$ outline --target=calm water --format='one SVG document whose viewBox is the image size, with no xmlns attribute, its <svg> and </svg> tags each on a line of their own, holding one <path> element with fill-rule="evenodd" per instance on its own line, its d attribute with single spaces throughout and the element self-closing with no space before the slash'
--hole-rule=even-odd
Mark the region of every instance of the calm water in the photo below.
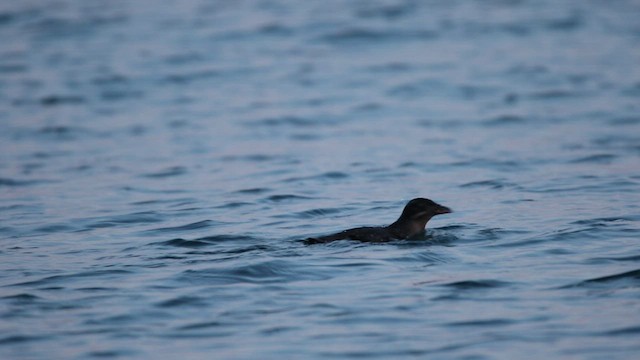
<svg viewBox="0 0 640 360">
<path fill-rule="evenodd" d="M 0 359 L 247 359 L 416 358 L 443 359 L 638 359 L 640 347 L 640 2 L 528 0 L 458 1 L 49 1 L 21 0 L 0 3 Z M 355 226 L 388 224 L 396 219 L 408 199 L 425 196 L 454 209 L 455 213 L 433 219 L 424 239 L 375 245 L 344 241 L 307 247 L 298 240 Z"/>
</svg>

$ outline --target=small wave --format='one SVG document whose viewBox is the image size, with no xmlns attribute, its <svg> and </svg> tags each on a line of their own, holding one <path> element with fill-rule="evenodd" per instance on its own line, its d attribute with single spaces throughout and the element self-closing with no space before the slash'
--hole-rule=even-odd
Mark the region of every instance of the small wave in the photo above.
<svg viewBox="0 0 640 360">
<path fill-rule="evenodd" d="M 312 199 L 312 198 L 304 196 L 297 195 L 291 194 L 276 194 L 278 195 L 273 195 L 266 198 L 265 200 L 269 202 L 283 202 L 287 201 L 304 200 Z"/>
<path fill-rule="evenodd" d="M 460 281 L 443 284 L 440 285 L 453 288 L 461 290 L 486 289 L 504 287 L 510 285 L 510 283 L 505 282 L 497 280 L 488 279 L 484 280 L 470 280 Z"/>
<path fill-rule="evenodd" d="M 344 209 L 340 208 L 317 208 L 300 212 L 281 214 L 273 217 L 280 218 L 290 218 L 305 219 L 328 216 L 327 215 L 340 213 Z"/>
<path fill-rule="evenodd" d="M 36 280 L 12 284 L 6 286 L 36 286 L 49 285 L 54 284 L 63 283 L 67 281 L 82 278 L 98 278 L 111 277 L 115 275 L 123 275 L 130 274 L 130 271 L 117 269 L 113 269 L 111 270 L 103 270 L 87 271 L 69 274 L 61 275 L 56 275 L 50 276 Z"/>
<path fill-rule="evenodd" d="M 47 233 L 68 232 L 77 230 L 77 227 L 66 224 L 51 224 L 47 225 L 41 226 L 35 229 L 36 232 Z"/>
<path fill-rule="evenodd" d="M 640 255 L 634 255 L 634 256 L 612 257 L 597 257 L 588 259 L 587 262 L 595 264 L 598 264 L 604 262 L 640 262 Z"/>
<path fill-rule="evenodd" d="M 476 181 L 466 183 L 458 186 L 464 188 L 472 188 L 481 187 L 493 189 L 516 188 L 517 186 L 516 184 L 509 182 L 503 179 L 494 179 L 490 180 Z"/>
<path fill-rule="evenodd" d="M 376 43 L 382 41 L 392 41 L 431 40 L 437 38 L 438 33 L 434 31 L 425 29 L 419 30 L 381 30 L 369 28 L 349 28 L 340 30 L 321 36 L 318 40 L 334 44 L 353 43 Z"/>
<path fill-rule="evenodd" d="M 141 175 L 142 177 L 151 178 L 164 178 L 182 175 L 186 173 L 187 173 L 187 169 L 185 167 L 181 166 L 174 166 L 165 169 L 158 172 L 150 173 Z"/>
<path fill-rule="evenodd" d="M 280 117 L 272 117 L 254 121 L 247 122 L 247 125 L 256 126 L 262 126 L 277 127 L 281 126 L 292 127 L 312 127 L 322 125 L 333 124 L 334 122 L 326 119 L 306 118 L 301 117 L 297 116 L 284 116 Z"/>
<path fill-rule="evenodd" d="M 577 283 L 564 286 L 560 287 L 562 289 L 566 288 L 583 287 L 587 287 L 593 285 L 613 285 L 613 283 L 623 282 L 630 283 L 635 286 L 640 286 L 640 269 L 636 269 L 638 270 L 633 270 L 622 273 L 589 279 L 581 281 Z"/>
<path fill-rule="evenodd" d="M 209 321 L 205 322 L 199 322 L 185 325 L 178 327 L 178 330 L 198 330 L 202 329 L 213 328 L 224 327 L 228 325 L 228 324 L 216 321 Z"/>
<path fill-rule="evenodd" d="M 147 230 L 146 232 L 160 233 L 169 232 L 180 232 L 205 228 L 213 226 L 215 222 L 211 220 L 204 220 L 184 225 L 173 227 L 166 227 L 154 229 Z"/>
<path fill-rule="evenodd" d="M 333 172 L 328 172 L 316 175 L 309 176 L 303 177 L 294 177 L 283 180 L 286 182 L 296 182 L 310 180 L 335 180 L 344 179 L 350 177 L 350 175 L 344 172 L 332 171 Z"/>
<path fill-rule="evenodd" d="M 163 301 L 156 304 L 157 307 L 164 308 L 182 307 L 201 306 L 207 304 L 203 299 L 199 297 L 189 296 L 178 296 L 178 297 Z"/>
<path fill-rule="evenodd" d="M 627 327 L 618 329 L 610 330 L 603 333 L 606 335 L 610 335 L 614 336 L 623 335 L 635 335 L 640 334 L 640 326 L 630 326 L 632 327 Z"/>
<path fill-rule="evenodd" d="M 246 188 L 248 189 L 243 189 L 235 191 L 236 193 L 245 194 L 260 194 L 265 193 L 271 191 L 271 189 L 269 188 Z"/>
<path fill-rule="evenodd" d="M 254 238 L 246 236 L 224 235 L 217 235 L 213 236 L 209 236 L 191 240 L 179 238 L 158 242 L 154 242 L 148 245 L 159 246 L 168 246 L 190 248 L 196 248 L 214 245 L 225 242 L 239 242 L 249 240 Z"/>
<path fill-rule="evenodd" d="M 587 163 L 604 164 L 608 164 L 615 160 L 618 156 L 611 154 L 594 154 L 596 155 L 592 155 L 578 158 L 570 161 L 570 163 L 576 164 Z"/>
<path fill-rule="evenodd" d="M 186 281 L 198 283 L 209 284 L 215 283 L 222 284 L 249 283 L 278 283 L 308 280 L 326 280 L 328 276 L 319 272 L 308 270 L 303 270 L 297 265 L 291 262 L 280 260 L 272 260 L 254 264 L 234 267 L 217 268 L 202 270 L 187 270 L 180 275 L 180 281 Z"/>
<path fill-rule="evenodd" d="M 279 159 L 279 156 L 275 155 L 259 154 L 249 154 L 245 155 L 233 155 L 221 157 L 223 161 L 236 161 L 257 162 L 264 162 L 273 161 Z"/>
<path fill-rule="evenodd" d="M 467 160 L 462 161 L 454 162 L 449 165 L 462 168 L 477 168 L 497 170 L 504 171 L 515 171 L 523 169 L 523 163 L 518 161 L 508 160 L 502 160 L 483 158 L 479 158 L 475 159 Z"/>
<path fill-rule="evenodd" d="M 580 225 L 586 225 L 596 227 L 603 227 L 612 225 L 625 223 L 638 221 L 640 220 L 640 216 L 617 216 L 615 217 L 606 217 L 590 219 L 580 220 L 572 222 L 571 224 Z"/>
<path fill-rule="evenodd" d="M 486 326 L 489 327 L 504 326 L 511 325 L 516 323 L 516 321 L 511 319 L 498 318 L 496 319 L 491 319 L 475 320 L 465 321 L 453 322 L 446 324 L 447 326 L 458 327 L 482 327 Z"/>
<path fill-rule="evenodd" d="M 102 218 L 100 220 L 92 219 L 84 226 L 89 229 L 93 229 L 113 227 L 121 225 L 138 224 L 155 223 L 163 221 L 164 219 L 154 212 L 139 212 L 125 215 L 118 215 Z M 83 219 L 83 223 L 88 221 Z"/>
</svg>

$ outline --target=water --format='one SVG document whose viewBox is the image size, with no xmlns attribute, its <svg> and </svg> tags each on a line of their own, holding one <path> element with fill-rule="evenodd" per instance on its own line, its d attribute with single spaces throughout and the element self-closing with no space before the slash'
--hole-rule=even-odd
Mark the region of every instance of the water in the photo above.
<svg viewBox="0 0 640 360">
<path fill-rule="evenodd" d="M 93 358 L 162 359 L 244 359 L 257 358 L 636 359 L 640 351 L 640 6 L 637 1 L 192 1 L 26 1 L 4 1 L 0 6 L 0 280 L 0 357 L 4 359 L 89 359 Z M 298 240 L 356 226 L 388 224 L 396 219 L 407 200 L 426 196 L 456 211 L 433 219 L 423 239 L 375 245 L 344 241 L 307 247 Z"/>
</svg>

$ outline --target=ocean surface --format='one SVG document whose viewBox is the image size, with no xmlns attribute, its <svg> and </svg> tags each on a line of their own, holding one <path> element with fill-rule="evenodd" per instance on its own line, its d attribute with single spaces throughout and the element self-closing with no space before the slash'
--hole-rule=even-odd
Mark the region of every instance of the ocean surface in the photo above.
<svg viewBox="0 0 640 360">
<path fill-rule="evenodd" d="M 8 359 L 636 359 L 640 358 L 640 2 L 632 0 L 222 1 L 24 0 L 0 2 L 0 359 Z M 345 241 L 307 246 L 299 240 L 358 226 L 387 225 L 396 219 L 409 199 L 424 196 L 452 208 L 454 213 L 433 218 L 423 238 L 374 244 Z"/>
</svg>

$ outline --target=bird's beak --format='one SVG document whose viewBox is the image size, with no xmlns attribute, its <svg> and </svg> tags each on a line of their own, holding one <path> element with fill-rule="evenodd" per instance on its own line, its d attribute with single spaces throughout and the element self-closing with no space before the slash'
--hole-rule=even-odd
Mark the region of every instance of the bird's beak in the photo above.
<svg viewBox="0 0 640 360">
<path fill-rule="evenodd" d="M 452 211 L 451 209 L 447 207 L 442 206 L 437 210 L 437 214 L 443 214 L 452 213 Z"/>
</svg>

